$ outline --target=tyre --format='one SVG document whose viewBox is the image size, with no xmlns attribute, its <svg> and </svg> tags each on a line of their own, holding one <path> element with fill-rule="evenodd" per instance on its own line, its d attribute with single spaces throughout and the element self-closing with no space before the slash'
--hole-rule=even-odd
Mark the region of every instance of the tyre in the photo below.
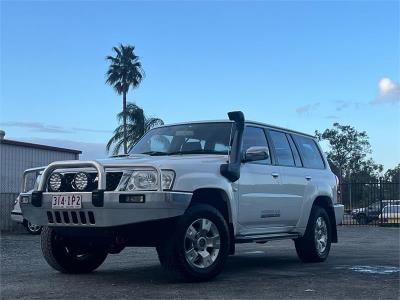
<svg viewBox="0 0 400 300">
<path fill-rule="evenodd" d="M 42 226 L 33 224 L 26 220 L 24 220 L 23 224 L 28 233 L 29 233 L 33 235 L 38 235 L 40 234 L 42 230 Z"/>
<path fill-rule="evenodd" d="M 211 206 L 202 204 L 198 204 L 189 208 L 183 216 L 181 216 L 176 225 L 166 237 L 161 241 L 157 247 L 158 256 L 161 264 L 165 269 L 184 281 L 203 281 L 211 279 L 219 274 L 222 270 L 228 256 L 230 240 L 228 226 L 224 218 L 217 209 Z"/>
<path fill-rule="evenodd" d="M 298 256 L 303 262 L 320 262 L 325 261 L 328 256 L 330 250 L 331 244 L 332 233 L 331 226 L 328 214 L 324 208 L 318 206 L 314 206 L 311 212 L 310 216 L 304 236 L 295 240 L 295 245 Z"/>
<path fill-rule="evenodd" d="M 61 236 L 57 235 L 53 228 L 43 227 L 41 238 L 41 246 L 43 255 L 48 264 L 54 269 L 63 273 L 88 273 L 96 269 L 103 263 L 107 256 L 107 251 L 103 250 L 85 248 L 81 247 L 76 243 L 68 242 Z"/>
<path fill-rule="evenodd" d="M 357 222 L 361 225 L 366 225 L 368 224 L 368 220 L 366 216 L 362 214 L 357 217 Z"/>
</svg>

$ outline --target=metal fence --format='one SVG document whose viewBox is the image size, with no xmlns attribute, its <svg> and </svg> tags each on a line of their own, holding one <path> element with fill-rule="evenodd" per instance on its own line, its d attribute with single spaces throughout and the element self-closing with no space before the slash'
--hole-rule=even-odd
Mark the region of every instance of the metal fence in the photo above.
<svg viewBox="0 0 400 300">
<path fill-rule="evenodd" d="M 377 226 L 392 225 L 399 225 L 400 221 L 400 183 L 389 182 L 382 180 L 371 182 L 360 182 L 354 181 L 341 183 L 340 188 L 340 196 L 341 202 L 345 207 L 345 213 L 343 223 L 343 225 L 373 225 Z"/>
</svg>

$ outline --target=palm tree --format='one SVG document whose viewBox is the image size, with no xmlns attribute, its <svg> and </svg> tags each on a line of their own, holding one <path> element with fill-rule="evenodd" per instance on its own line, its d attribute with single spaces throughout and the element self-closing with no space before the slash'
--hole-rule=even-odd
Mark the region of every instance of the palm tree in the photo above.
<svg viewBox="0 0 400 300">
<path fill-rule="evenodd" d="M 130 45 L 123 46 L 121 43 L 119 47 L 113 47 L 113 51 L 115 52 L 115 56 L 107 56 L 106 58 L 110 63 L 106 76 L 107 76 L 106 83 L 112 86 L 118 94 L 123 96 L 123 108 L 122 112 L 123 126 L 123 140 L 122 140 L 124 152 L 126 155 L 128 147 L 127 145 L 128 131 L 126 120 L 127 94 L 130 87 L 134 88 L 138 87 L 144 76 L 144 72 L 138 56 L 135 55 L 134 51 L 135 47 Z"/>
<path fill-rule="evenodd" d="M 113 135 L 107 144 L 106 148 L 108 152 L 109 152 L 112 145 L 114 145 L 113 152 L 112 150 L 113 155 L 117 155 L 126 140 L 128 148 L 132 147 L 145 133 L 154 127 L 165 124 L 162 120 L 158 118 L 147 117 L 144 113 L 143 109 L 133 103 L 128 103 L 126 109 L 126 114 L 120 112 L 117 117 L 119 123 L 124 120 L 124 115 L 127 122 L 124 127 L 124 124 L 118 126 L 114 131 Z M 123 129 L 126 128 L 126 135 L 127 139 L 124 139 L 125 134 Z"/>
</svg>

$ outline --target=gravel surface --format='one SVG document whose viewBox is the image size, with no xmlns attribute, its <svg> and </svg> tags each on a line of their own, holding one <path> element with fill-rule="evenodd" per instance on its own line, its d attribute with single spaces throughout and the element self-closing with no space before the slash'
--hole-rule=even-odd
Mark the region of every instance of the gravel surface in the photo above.
<svg viewBox="0 0 400 300">
<path fill-rule="evenodd" d="M 283 299 L 291 298 L 300 299 L 400 299 L 399 276 L 399 228 L 361 227 L 339 227 L 339 244 L 333 244 L 328 260 L 324 263 L 310 264 L 301 263 L 298 259 L 292 241 L 277 241 L 264 244 L 246 244 L 238 245 L 236 255 L 229 258 L 223 273 L 211 282 L 192 284 L 177 282 L 167 276 L 161 269 L 155 250 L 151 248 L 128 248 L 116 255 L 110 255 L 102 266 L 91 274 L 79 275 L 68 275 L 59 273 L 50 268 L 42 257 L 39 237 L 25 234 L 1 234 L 1 299 L 131 299 L 135 298 L 168 299 Z"/>
</svg>

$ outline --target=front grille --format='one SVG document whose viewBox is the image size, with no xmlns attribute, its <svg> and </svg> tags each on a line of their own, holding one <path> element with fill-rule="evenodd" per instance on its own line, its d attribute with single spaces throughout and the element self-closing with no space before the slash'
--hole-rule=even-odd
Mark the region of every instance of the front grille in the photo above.
<svg viewBox="0 0 400 300">
<path fill-rule="evenodd" d="M 50 226 L 52 224 L 74 225 L 95 225 L 96 223 L 94 213 L 91 211 L 47 211 L 48 224 L 49 222 Z"/>
<path fill-rule="evenodd" d="M 114 191 L 118 186 L 120 181 L 123 174 L 122 172 L 106 172 L 106 191 Z M 78 192 L 74 187 L 73 183 L 74 177 L 76 173 L 63 173 L 63 181 L 59 192 Z M 86 173 L 89 178 L 89 184 L 83 192 L 91 192 L 97 190 L 98 186 L 97 173 L 91 172 L 93 173 Z"/>
</svg>

